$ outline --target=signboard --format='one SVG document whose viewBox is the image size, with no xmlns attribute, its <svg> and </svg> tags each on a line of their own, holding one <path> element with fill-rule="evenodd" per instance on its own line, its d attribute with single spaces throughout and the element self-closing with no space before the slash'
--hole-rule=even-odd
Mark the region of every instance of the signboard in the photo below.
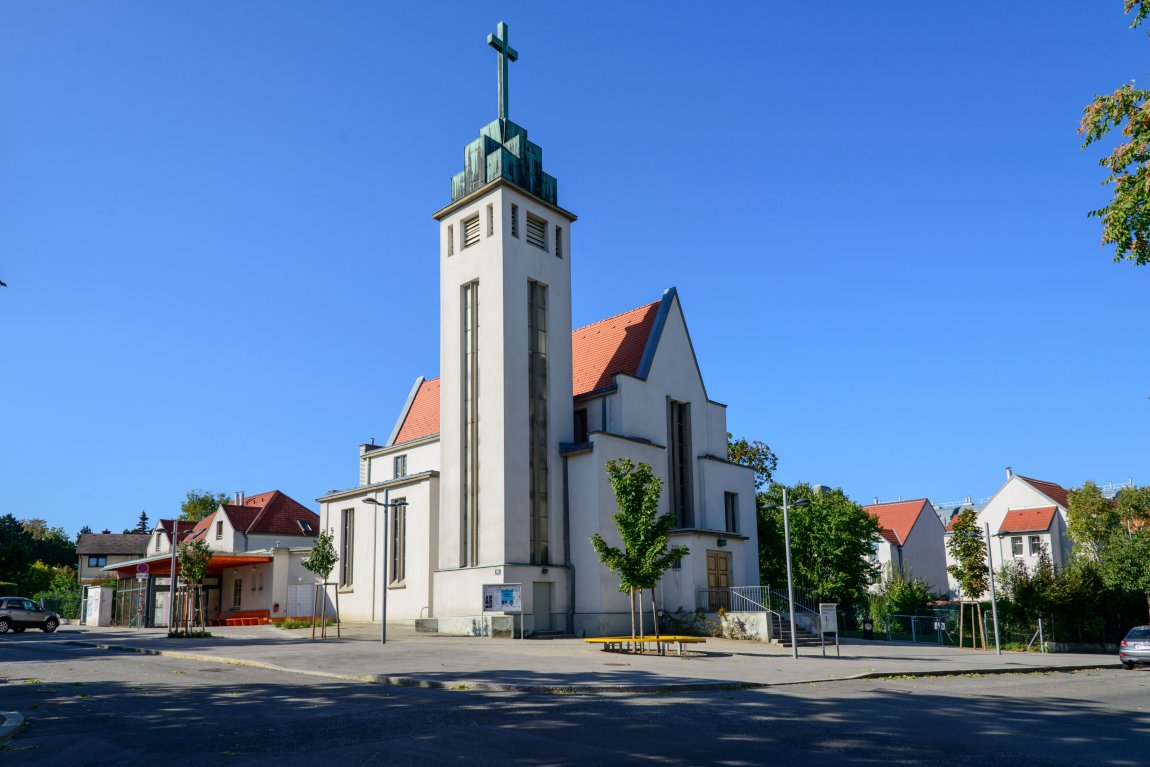
<svg viewBox="0 0 1150 767">
<path fill-rule="evenodd" d="M 820 603 L 819 606 L 822 628 L 822 633 L 838 633 L 837 618 L 837 603 Z"/>
<path fill-rule="evenodd" d="M 136 566 L 136 572 L 141 575 L 145 575 L 149 573 L 149 565 L 146 563 L 141 563 Z"/>
<path fill-rule="evenodd" d="M 502 584 L 483 584 L 483 612 L 522 613 L 522 584 L 516 583 L 506 583 Z"/>
</svg>

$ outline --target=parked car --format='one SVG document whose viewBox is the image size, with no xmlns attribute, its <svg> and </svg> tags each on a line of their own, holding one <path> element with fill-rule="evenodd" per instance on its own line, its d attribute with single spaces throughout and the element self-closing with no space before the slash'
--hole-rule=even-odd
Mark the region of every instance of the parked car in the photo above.
<svg viewBox="0 0 1150 767">
<path fill-rule="evenodd" d="M 1145 625 L 1132 628 L 1120 643 L 1119 650 L 1119 659 L 1127 670 L 1133 670 L 1136 664 L 1150 664 L 1150 625 Z"/>
<path fill-rule="evenodd" d="M 47 610 L 26 597 L 0 597 L 0 634 L 4 634 L 11 630 L 17 633 L 21 633 L 29 628 L 38 628 L 47 633 L 55 632 L 61 622 L 60 617 L 57 613 Z"/>
</svg>

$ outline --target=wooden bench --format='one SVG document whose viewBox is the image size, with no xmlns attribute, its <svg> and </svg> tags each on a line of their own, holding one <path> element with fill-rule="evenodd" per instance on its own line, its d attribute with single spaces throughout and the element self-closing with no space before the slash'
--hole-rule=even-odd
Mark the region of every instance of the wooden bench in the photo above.
<svg viewBox="0 0 1150 767">
<path fill-rule="evenodd" d="M 659 651 L 665 653 L 668 645 L 675 645 L 678 655 L 683 656 L 683 646 L 686 644 L 705 643 L 706 639 L 702 637 L 679 635 L 662 635 L 658 637 L 648 635 L 639 637 L 623 636 L 585 638 L 584 641 L 591 644 L 600 644 L 603 651 L 623 651 L 625 645 L 655 645 Z"/>
<path fill-rule="evenodd" d="M 228 612 L 221 616 L 224 620 L 224 624 L 228 626 L 249 626 L 265 624 L 269 622 L 269 610 L 257 610 L 255 611 L 242 611 Z"/>
</svg>

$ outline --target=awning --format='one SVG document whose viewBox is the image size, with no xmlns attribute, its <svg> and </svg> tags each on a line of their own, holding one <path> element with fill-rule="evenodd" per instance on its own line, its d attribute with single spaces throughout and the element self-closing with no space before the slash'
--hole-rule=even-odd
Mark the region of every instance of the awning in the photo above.
<svg viewBox="0 0 1150 767">
<path fill-rule="evenodd" d="M 170 553 L 118 563 L 101 568 L 104 572 L 116 572 L 120 577 L 131 577 L 143 573 L 161 576 L 170 576 L 172 559 Z M 212 555 L 207 572 L 211 575 L 219 575 L 224 569 L 270 563 L 274 557 L 266 555 L 221 553 Z M 177 556 L 175 566 L 177 575 L 180 571 L 179 560 Z"/>
</svg>

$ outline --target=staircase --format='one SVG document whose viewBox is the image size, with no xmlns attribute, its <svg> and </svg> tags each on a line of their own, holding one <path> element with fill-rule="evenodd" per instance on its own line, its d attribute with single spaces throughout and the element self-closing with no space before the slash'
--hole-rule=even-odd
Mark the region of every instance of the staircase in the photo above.
<svg viewBox="0 0 1150 767">
<path fill-rule="evenodd" d="M 772 629 L 776 629 L 772 633 L 772 638 L 770 643 L 790 647 L 792 643 L 791 638 L 789 615 L 783 614 L 780 619 L 772 621 Z M 821 645 L 821 641 L 818 635 L 805 631 L 801 625 L 796 622 L 797 646 L 802 647 L 817 647 Z"/>
</svg>

